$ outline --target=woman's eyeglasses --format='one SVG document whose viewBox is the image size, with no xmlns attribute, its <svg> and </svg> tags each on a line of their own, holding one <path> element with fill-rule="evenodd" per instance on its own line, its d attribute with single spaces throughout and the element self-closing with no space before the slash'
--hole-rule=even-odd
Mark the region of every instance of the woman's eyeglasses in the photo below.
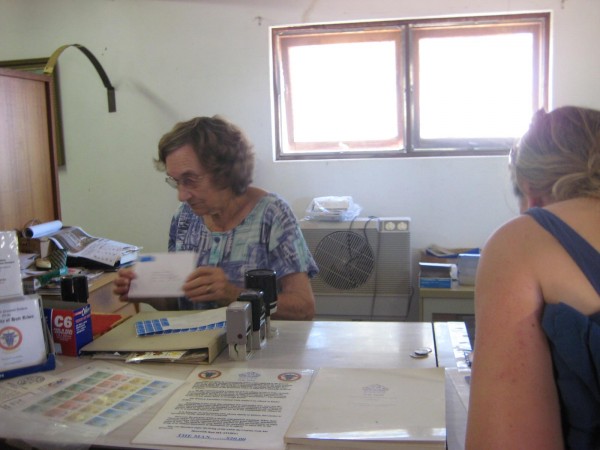
<svg viewBox="0 0 600 450">
<path fill-rule="evenodd" d="M 206 178 L 206 175 L 200 176 L 189 175 L 185 176 L 178 180 L 170 176 L 165 177 L 165 182 L 170 186 L 175 189 L 181 187 L 188 190 L 197 188 L 199 183 L 202 179 Z"/>
</svg>

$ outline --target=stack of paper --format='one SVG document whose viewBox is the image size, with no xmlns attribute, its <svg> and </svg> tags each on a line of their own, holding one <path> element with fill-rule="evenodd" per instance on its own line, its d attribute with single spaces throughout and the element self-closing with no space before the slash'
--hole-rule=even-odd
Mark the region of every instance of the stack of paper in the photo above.
<svg viewBox="0 0 600 450">
<path fill-rule="evenodd" d="M 444 369 L 368 369 L 320 368 L 284 437 L 288 450 L 376 449 L 420 449 L 445 449 L 446 442 Z"/>
</svg>

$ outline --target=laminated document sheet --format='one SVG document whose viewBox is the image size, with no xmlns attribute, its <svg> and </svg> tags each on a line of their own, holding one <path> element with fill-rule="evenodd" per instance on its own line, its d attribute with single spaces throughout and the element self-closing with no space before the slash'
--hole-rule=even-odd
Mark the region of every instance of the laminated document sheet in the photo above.
<svg viewBox="0 0 600 450">
<path fill-rule="evenodd" d="M 57 448 L 64 445 L 64 439 L 68 434 L 71 445 L 80 444 L 91 444 L 96 437 L 110 432 L 146 410 L 157 402 L 171 395 L 174 390 L 182 384 L 181 380 L 158 376 L 131 369 L 125 369 L 109 363 L 93 362 L 85 366 L 61 373 L 59 377 L 44 384 L 43 389 L 38 386 L 33 386 L 31 392 L 0 404 L 0 408 L 4 409 L 0 423 L 0 436 L 21 439 L 31 442 L 42 440 L 36 447 L 43 448 Z M 0 398 L 4 388 L 0 384 Z"/>
<path fill-rule="evenodd" d="M 197 368 L 188 378 L 187 382 L 177 390 L 154 418 L 133 440 L 133 444 L 170 445 L 199 448 L 215 448 L 261 450 L 285 450 L 283 436 L 298 406 L 308 387 L 313 371 L 307 370 L 260 369 L 237 367 L 217 367 L 211 368 Z"/>
</svg>

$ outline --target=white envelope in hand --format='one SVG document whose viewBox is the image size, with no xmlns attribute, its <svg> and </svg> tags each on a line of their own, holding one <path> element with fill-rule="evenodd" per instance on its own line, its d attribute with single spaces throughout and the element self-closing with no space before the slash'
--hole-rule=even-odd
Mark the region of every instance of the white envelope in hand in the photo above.
<svg viewBox="0 0 600 450">
<path fill-rule="evenodd" d="M 153 253 L 140 255 L 134 268 L 136 275 L 136 279 L 132 280 L 129 292 L 128 297 L 132 299 L 137 298 L 170 298 L 183 296 L 183 292 L 182 287 L 186 279 L 195 267 L 197 254 L 193 252 L 170 252 L 168 253 Z"/>
</svg>

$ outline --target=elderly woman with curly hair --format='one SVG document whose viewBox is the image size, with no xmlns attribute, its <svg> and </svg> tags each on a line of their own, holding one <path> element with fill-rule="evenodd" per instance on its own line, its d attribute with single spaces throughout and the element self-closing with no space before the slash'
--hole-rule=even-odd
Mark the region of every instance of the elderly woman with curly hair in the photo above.
<svg viewBox="0 0 600 450">
<path fill-rule="evenodd" d="M 245 273 L 253 269 L 269 269 L 275 271 L 279 288 L 277 312 L 273 315 L 274 319 L 311 320 L 315 314 L 315 301 L 309 279 L 317 273 L 318 269 L 308 249 L 295 217 L 288 204 L 279 196 L 251 185 L 254 165 L 252 146 L 239 128 L 220 116 L 195 118 L 176 124 L 173 129 L 162 137 L 158 146 L 157 168 L 167 172 L 166 182 L 177 191 L 181 204 L 171 221 L 168 247 L 169 251 L 192 251 L 198 253 L 197 267 L 189 276 L 183 288 L 185 297 L 179 299 L 179 309 L 204 309 L 227 305 L 236 300 L 244 287 Z M 114 292 L 126 301 L 131 280 L 135 277 L 135 269 L 122 269 L 114 283 Z"/>
</svg>

